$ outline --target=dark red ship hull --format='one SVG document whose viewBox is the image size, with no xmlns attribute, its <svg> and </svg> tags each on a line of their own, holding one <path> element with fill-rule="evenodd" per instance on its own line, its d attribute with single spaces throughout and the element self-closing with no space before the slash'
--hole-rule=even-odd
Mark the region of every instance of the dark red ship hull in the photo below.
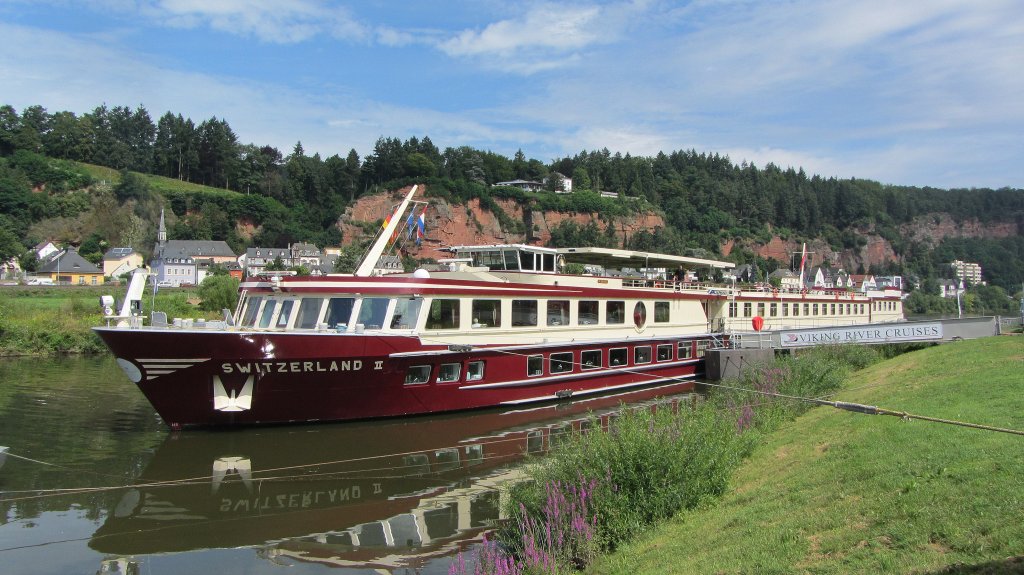
<svg viewBox="0 0 1024 575">
<path fill-rule="evenodd" d="M 174 428 L 190 426 L 223 426 L 364 419 L 443 412 L 550 400 L 689 380 L 703 370 L 703 358 L 697 358 L 696 337 L 556 343 L 507 347 L 449 347 L 426 345 L 415 336 L 317 333 L 95 328 L 131 380 L 137 384 L 167 424 Z M 573 353 L 573 367 L 568 371 L 553 374 L 545 367 L 541 376 L 527 376 L 527 358 L 541 356 L 548 367 L 552 353 Z M 459 380 L 440 384 L 436 375 L 441 364 L 460 364 Z M 581 351 L 601 350 L 604 365 L 584 369 L 581 364 Z M 429 366 L 429 381 L 407 383 L 410 366 Z M 610 348 L 624 349 L 627 361 L 620 365 L 608 365 Z M 478 379 L 467 380 L 471 362 L 483 367 Z M 636 348 L 649 348 L 647 361 L 636 363 Z M 659 347 L 673 350 L 665 359 L 658 354 Z"/>
</svg>

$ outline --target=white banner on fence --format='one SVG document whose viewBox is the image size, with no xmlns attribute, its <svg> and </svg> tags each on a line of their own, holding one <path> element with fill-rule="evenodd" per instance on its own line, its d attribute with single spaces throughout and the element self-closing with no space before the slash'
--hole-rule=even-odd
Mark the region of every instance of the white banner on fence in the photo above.
<svg viewBox="0 0 1024 575">
<path fill-rule="evenodd" d="M 895 324 L 883 326 L 855 326 L 788 332 L 780 332 L 781 342 L 782 347 L 794 347 L 829 344 L 854 343 L 894 343 L 916 341 L 941 340 L 943 332 L 943 327 L 941 323 L 915 323 L 913 324 Z"/>
</svg>

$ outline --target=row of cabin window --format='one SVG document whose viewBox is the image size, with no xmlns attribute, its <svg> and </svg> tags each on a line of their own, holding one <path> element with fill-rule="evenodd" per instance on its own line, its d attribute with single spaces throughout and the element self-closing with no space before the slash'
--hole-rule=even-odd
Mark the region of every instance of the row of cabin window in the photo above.
<svg viewBox="0 0 1024 575">
<path fill-rule="evenodd" d="M 846 315 L 865 314 L 865 304 L 838 303 L 822 304 L 819 312 L 819 304 L 803 303 L 803 316 L 830 315 Z M 788 317 L 790 312 L 790 303 L 784 303 L 779 304 L 773 302 L 768 305 L 768 317 L 778 317 L 779 308 L 781 304 L 781 317 Z M 753 317 L 752 303 L 746 301 L 743 305 L 743 317 Z M 730 302 L 729 307 L 729 317 L 737 317 L 738 302 Z M 792 303 L 792 317 L 800 316 L 801 303 Z M 765 303 L 761 302 L 757 304 L 757 315 L 765 318 Z"/>
<path fill-rule="evenodd" d="M 433 451 L 434 461 L 432 465 L 429 453 L 416 453 L 403 456 L 403 474 L 410 476 L 430 473 L 447 471 L 461 467 L 459 448 L 445 448 Z M 465 453 L 464 461 L 465 466 L 470 467 L 482 464 L 484 460 L 484 450 L 481 444 L 465 445 L 461 450 Z M 425 516 L 429 517 L 430 513 L 441 512 L 447 516 L 452 510 L 442 507 L 425 512 Z M 431 537 L 438 537 L 434 529 L 431 529 Z M 453 535 L 457 532 L 453 529 L 449 534 Z"/>
<path fill-rule="evenodd" d="M 456 383 L 461 381 L 462 363 L 445 363 L 438 366 L 436 379 L 436 383 Z M 414 365 L 407 369 L 404 383 L 409 385 L 420 384 L 425 384 L 430 381 L 433 365 Z M 481 381 L 484 377 L 485 361 L 471 361 L 466 364 L 465 382 Z"/>
<path fill-rule="evenodd" d="M 542 316 L 547 326 L 563 326 L 572 325 L 571 307 L 574 303 L 569 300 L 511 300 L 507 308 L 500 299 L 473 299 L 471 305 L 472 328 L 521 327 L 537 327 Z M 433 299 L 425 327 L 427 329 L 455 329 L 460 327 L 460 299 Z M 595 325 L 600 323 L 601 302 L 597 300 L 576 301 L 576 325 Z M 622 300 L 603 301 L 605 325 L 626 324 L 626 301 Z M 670 321 L 670 301 L 659 301 L 655 303 L 654 323 L 666 323 Z M 505 312 L 510 315 L 509 322 L 504 322 Z M 643 307 L 643 302 L 638 302 L 634 305 Z M 539 313 L 543 305 L 544 314 Z"/>
<path fill-rule="evenodd" d="M 637 346 L 633 348 L 633 365 L 642 365 L 652 363 L 652 349 L 656 349 L 657 362 L 673 361 L 673 347 L 677 349 L 677 359 L 684 360 L 694 357 L 692 342 L 680 342 L 676 345 L 670 344 L 660 344 L 653 348 L 649 346 Z M 608 364 L 604 365 L 603 350 L 585 350 L 580 352 L 579 368 L 584 371 L 604 368 L 628 366 L 628 347 L 608 349 Z M 548 355 L 549 375 L 573 372 L 576 365 L 574 352 L 557 352 Z M 534 377 L 544 375 L 544 355 L 532 355 L 527 357 L 527 376 Z M 704 357 L 709 343 L 705 340 L 699 340 L 696 346 L 696 357 Z"/>
<path fill-rule="evenodd" d="M 536 253 L 524 251 L 518 252 L 514 250 L 494 251 L 471 252 L 472 264 L 476 266 L 486 266 L 491 270 L 500 271 L 504 270 L 511 271 L 541 271 L 554 273 L 556 269 L 556 259 L 554 253 Z"/>
<path fill-rule="evenodd" d="M 299 300 L 252 296 L 248 301 L 240 324 L 245 327 L 311 329 L 322 323 L 333 329 L 346 329 L 350 325 L 361 324 L 368 329 L 380 329 L 387 325 L 392 329 L 412 329 L 416 327 L 423 302 L 422 298 L 333 297 L 329 298 L 306 297 Z M 431 299 L 425 329 L 457 329 L 461 327 L 461 299 Z M 498 299 L 474 299 L 471 304 L 472 328 L 503 327 L 503 301 Z M 535 327 L 539 323 L 541 300 L 511 300 L 507 306 L 511 327 Z M 543 304 L 547 326 L 571 325 L 570 300 L 546 300 Z M 596 300 L 577 301 L 577 325 L 591 325 L 599 323 L 600 302 Z M 624 324 L 626 319 L 626 302 L 621 300 L 603 302 L 605 324 Z M 655 305 L 654 323 L 668 323 L 670 316 L 669 301 L 657 301 Z"/>
<path fill-rule="evenodd" d="M 584 370 L 599 369 L 603 367 L 622 367 L 628 365 L 628 347 L 608 349 L 608 366 L 603 365 L 603 350 L 585 350 L 580 353 L 580 369 Z M 697 340 L 695 355 L 693 342 L 687 341 L 676 344 L 660 344 L 656 346 L 658 363 L 672 361 L 673 347 L 677 349 L 676 358 L 680 360 L 704 357 L 710 342 L 706 340 Z M 575 365 L 575 352 L 559 352 L 549 354 L 549 374 L 556 374 L 573 372 Z M 443 363 L 437 367 L 435 383 L 457 383 L 461 381 L 462 363 Z M 409 367 L 406 372 L 404 383 L 408 385 L 426 384 L 431 381 L 432 365 L 415 365 Z M 465 382 L 481 381 L 484 377 L 485 361 L 479 360 L 466 363 Z M 544 375 L 544 355 L 532 355 L 527 357 L 527 375 L 532 377 Z M 636 346 L 633 350 L 633 365 L 644 365 L 652 362 L 652 346 Z"/>
<path fill-rule="evenodd" d="M 893 311 L 897 310 L 897 302 L 893 301 L 873 301 L 872 304 L 873 309 L 879 311 Z"/>
</svg>

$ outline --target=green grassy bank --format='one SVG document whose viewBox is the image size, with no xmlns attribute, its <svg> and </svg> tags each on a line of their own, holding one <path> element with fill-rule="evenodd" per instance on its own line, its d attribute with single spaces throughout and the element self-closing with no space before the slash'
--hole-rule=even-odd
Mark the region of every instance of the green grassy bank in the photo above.
<svg viewBox="0 0 1024 575">
<path fill-rule="evenodd" d="M 98 300 L 101 295 L 112 295 L 119 300 L 124 298 L 126 287 L 118 286 L 0 286 L 0 357 L 24 356 L 69 353 L 104 353 L 106 348 L 90 328 L 104 324 Z M 218 317 L 199 310 L 187 302 L 195 296 L 194 290 L 180 289 L 160 289 L 155 300 L 155 309 L 167 312 L 169 317 Z M 143 313 L 148 316 L 153 301 L 148 291 L 143 300 Z"/>
<path fill-rule="evenodd" d="M 590 565 L 591 573 L 1024 573 L 1024 437 L 888 416 L 872 416 L 819 407 L 782 426 L 761 442 L 732 478 L 727 493 L 715 504 L 680 514 Z M 1024 430 L 1024 337 L 1002 336 L 938 346 L 895 357 L 852 374 L 836 398 L 910 413 Z"/>
</svg>

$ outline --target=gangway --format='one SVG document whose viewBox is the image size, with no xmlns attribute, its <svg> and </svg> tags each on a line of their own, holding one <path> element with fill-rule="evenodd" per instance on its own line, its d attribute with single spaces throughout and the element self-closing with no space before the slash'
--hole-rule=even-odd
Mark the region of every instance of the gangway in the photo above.
<svg viewBox="0 0 1024 575">
<path fill-rule="evenodd" d="M 739 376 L 744 366 L 754 363 L 771 361 L 775 352 L 808 348 L 823 345 L 840 345 L 844 344 L 877 345 L 899 343 L 943 343 L 990 336 L 1000 334 L 1002 324 L 999 317 L 980 317 L 958 318 L 895 322 L 787 330 L 729 332 L 729 348 L 707 349 L 705 374 L 708 380 L 713 381 Z"/>
</svg>

